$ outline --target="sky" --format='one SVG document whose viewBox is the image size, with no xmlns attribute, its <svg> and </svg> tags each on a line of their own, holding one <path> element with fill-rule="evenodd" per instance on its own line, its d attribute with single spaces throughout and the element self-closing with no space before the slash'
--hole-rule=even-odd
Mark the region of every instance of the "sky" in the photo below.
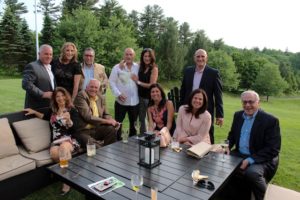
<svg viewBox="0 0 300 200">
<path fill-rule="evenodd" d="M 287 50 L 291 52 L 300 52 L 300 24 L 299 26 L 300 14 L 299 9 L 300 5 L 300 1 L 296 0 L 149 0 L 117 0 L 122 7 L 129 13 L 133 10 L 143 13 L 145 6 L 157 4 L 162 8 L 166 17 L 172 17 L 180 23 L 188 22 L 192 31 L 204 30 L 207 36 L 213 41 L 222 38 L 225 44 L 239 48 L 250 48 L 257 47 L 261 49 L 265 47 L 269 49 L 279 49 L 283 51 Z M 30 12 L 23 16 L 27 19 L 30 29 L 35 30 L 33 7 L 35 0 L 18 0 L 25 3 Z M 38 14 L 38 30 L 42 29 L 42 16 Z M 103 4 L 104 0 L 99 0 L 100 4 Z M 61 2 L 61 0 L 56 0 L 56 2 Z"/>
</svg>

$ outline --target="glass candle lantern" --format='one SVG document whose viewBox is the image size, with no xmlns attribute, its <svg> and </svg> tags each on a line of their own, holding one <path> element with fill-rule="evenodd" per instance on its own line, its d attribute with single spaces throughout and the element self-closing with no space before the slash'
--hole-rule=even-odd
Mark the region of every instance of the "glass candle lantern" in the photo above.
<svg viewBox="0 0 300 200">
<path fill-rule="evenodd" d="M 160 141 L 159 137 L 156 137 L 154 133 L 148 133 L 144 136 L 139 138 L 139 162 L 138 164 L 146 168 L 148 168 L 150 169 L 155 167 L 161 164 L 160 159 Z"/>
</svg>

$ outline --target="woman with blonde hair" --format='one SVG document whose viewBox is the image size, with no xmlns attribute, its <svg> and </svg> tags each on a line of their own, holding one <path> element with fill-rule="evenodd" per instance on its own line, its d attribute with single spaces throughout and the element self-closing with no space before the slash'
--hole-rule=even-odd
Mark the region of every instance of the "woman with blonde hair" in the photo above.
<svg viewBox="0 0 300 200">
<path fill-rule="evenodd" d="M 71 42 L 67 42 L 65 43 L 64 43 L 61 49 L 60 57 L 57 59 L 52 61 L 51 66 L 52 64 L 52 70 L 56 81 L 56 85 L 62 87 L 63 87 L 71 94 L 72 100 L 74 100 L 78 93 L 80 80 L 82 74 L 80 65 L 77 60 L 78 56 L 78 52 L 75 44 Z"/>
</svg>

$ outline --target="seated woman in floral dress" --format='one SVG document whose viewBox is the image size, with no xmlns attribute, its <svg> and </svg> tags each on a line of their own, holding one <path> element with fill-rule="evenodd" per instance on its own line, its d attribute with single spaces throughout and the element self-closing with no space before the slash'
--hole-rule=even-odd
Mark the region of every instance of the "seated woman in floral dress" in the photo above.
<svg viewBox="0 0 300 200">
<path fill-rule="evenodd" d="M 73 106 L 71 97 L 67 90 L 61 87 L 57 87 L 54 91 L 50 102 L 51 108 L 49 108 L 49 112 L 45 114 L 41 113 L 30 108 L 23 109 L 27 113 L 24 115 L 30 115 L 34 114 L 36 117 L 50 121 L 51 132 L 52 136 L 51 139 L 50 156 L 55 162 L 59 162 L 59 151 L 62 150 L 67 151 L 71 157 L 72 152 L 78 150 L 80 146 L 78 142 L 72 137 L 72 133 L 74 133 L 75 124 L 77 124 L 73 122 L 78 118 L 78 114 L 76 110 Z M 70 188 L 68 185 L 64 184 L 62 190 L 62 195 L 63 195 L 69 192 Z"/>
</svg>

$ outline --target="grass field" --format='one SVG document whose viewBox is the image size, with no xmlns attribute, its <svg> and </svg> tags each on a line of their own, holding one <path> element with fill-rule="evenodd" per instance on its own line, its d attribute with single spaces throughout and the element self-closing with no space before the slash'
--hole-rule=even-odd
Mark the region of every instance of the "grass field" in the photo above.
<svg viewBox="0 0 300 200">
<path fill-rule="evenodd" d="M 300 191 L 300 161 L 299 157 L 300 153 L 300 138 L 298 135 L 300 132 L 300 98 L 298 97 L 291 98 L 287 97 L 276 98 L 270 97 L 269 102 L 261 101 L 261 108 L 270 113 L 278 117 L 280 121 L 282 140 L 282 146 L 280 156 L 280 163 L 278 171 L 272 181 L 275 184 L 295 190 Z M 21 86 L 21 79 L 7 79 L 5 80 L 0 80 L 0 113 L 3 113 L 21 110 L 24 104 L 24 97 L 25 93 Z M 226 137 L 231 125 L 233 113 L 241 108 L 239 97 L 234 95 L 224 94 L 225 123 L 223 127 L 216 127 L 215 130 L 216 142 L 217 142 Z M 59 192 L 60 184 L 56 183 L 45 188 L 27 197 L 26 200 L 41 199 L 60 199 L 56 194 Z M 109 91 L 107 95 L 107 101 L 111 115 L 113 112 L 113 107 L 114 99 Z M 61 199 L 83 199 L 82 195 L 75 191 L 73 191 L 70 195 Z M 170 83 L 166 86 L 170 87 Z"/>
</svg>

